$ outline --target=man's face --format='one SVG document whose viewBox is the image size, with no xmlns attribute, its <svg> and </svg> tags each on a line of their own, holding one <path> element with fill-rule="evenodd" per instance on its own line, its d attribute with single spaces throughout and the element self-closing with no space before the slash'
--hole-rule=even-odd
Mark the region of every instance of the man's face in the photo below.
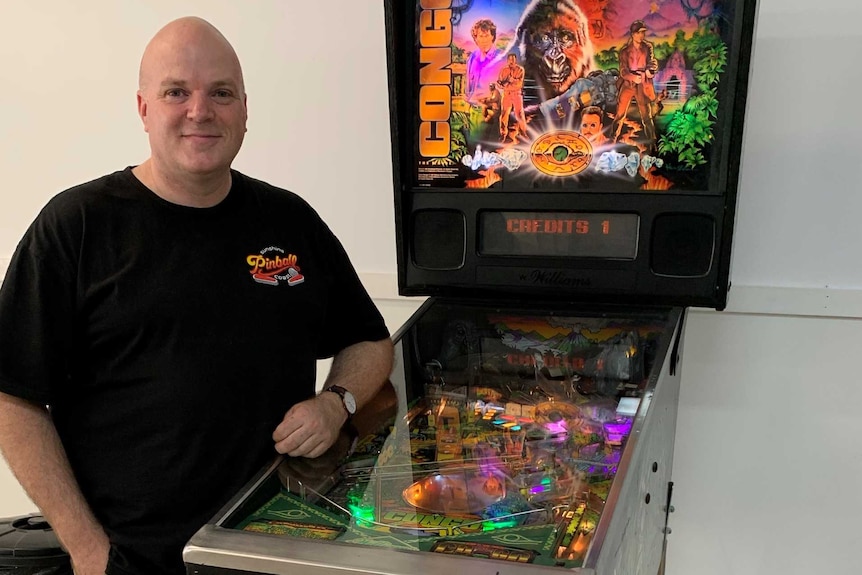
<svg viewBox="0 0 862 575">
<path fill-rule="evenodd" d="M 488 52 L 491 48 L 494 42 L 494 39 L 489 30 L 478 29 L 474 38 L 474 40 L 479 50 L 483 53 Z"/>
<path fill-rule="evenodd" d="M 639 44 L 643 42 L 645 38 L 646 32 L 645 30 L 640 30 L 632 33 L 632 38 L 635 43 Z"/>
<path fill-rule="evenodd" d="M 507 62 L 509 67 L 513 68 L 515 67 L 517 63 L 516 56 L 512 54 L 510 54 L 507 58 Z"/>
<path fill-rule="evenodd" d="M 241 146 L 246 129 L 247 111 L 241 71 L 233 53 L 223 45 L 206 37 L 193 36 L 184 41 L 170 42 L 153 50 L 149 62 L 142 63 L 142 85 L 138 95 L 138 110 L 149 138 L 154 166 L 162 172 L 176 176 L 205 175 L 228 170 Z"/>
<path fill-rule="evenodd" d="M 586 114 L 582 117 L 581 124 L 581 128 L 580 133 L 588 140 L 592 142 L 598 138 L 602 131 L 601 118 L 595 114 Z"/>
</svg>

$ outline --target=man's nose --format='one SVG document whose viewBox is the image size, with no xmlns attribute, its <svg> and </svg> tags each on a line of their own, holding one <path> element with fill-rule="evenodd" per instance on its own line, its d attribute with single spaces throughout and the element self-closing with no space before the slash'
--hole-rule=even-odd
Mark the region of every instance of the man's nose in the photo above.
<svg viewBox="0 0 862 575">
<path fill-rule="evenodd" d="M 213 104 L 207 94 L 197 91 L 193 91 L 188 101 L 187 118 L 196 122 L 202 122 L 207 121 L 213 117 Z"/>
</svg>

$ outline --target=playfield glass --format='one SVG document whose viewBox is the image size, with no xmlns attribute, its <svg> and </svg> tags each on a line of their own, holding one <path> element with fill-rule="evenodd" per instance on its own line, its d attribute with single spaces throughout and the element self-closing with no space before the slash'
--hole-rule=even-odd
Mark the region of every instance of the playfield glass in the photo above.
<svg viewBox="0 0 862 575">
<path fill-rule="evenodd" d="M 533 310 L 529 313 L 449 303 L 432 306 L 397 340 L 397 365 L 389 392 L 355 418 L 359 434 L 343 435 L 338 445 L 320 459 L 287 459 L 222 526 L 271 536 L 319 539 L 345 543 L 566 568 L 582 566 L 599 529 L 606 504 L 620 488 L 614 484 L 635 421 L 659 350 L 665 347 L 673 327 L 664 311 L 619 317 L 597 312 L 576 314 Z"/>
</svg>

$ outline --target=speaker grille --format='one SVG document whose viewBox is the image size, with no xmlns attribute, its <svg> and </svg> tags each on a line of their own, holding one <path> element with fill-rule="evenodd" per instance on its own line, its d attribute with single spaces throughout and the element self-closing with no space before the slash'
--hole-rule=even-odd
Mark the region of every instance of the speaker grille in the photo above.
<svg viewBox="0 0 862 575">
<path fill-rule="evenodd" d="M 702 214 L 680 213 L 660 214 L 653 222 L 651 249 L 651 269 L 656 275 L 676 277 L 702 277 L 709 274 L 712 266 L 715 241 L 715 223 L 712 217 Z"/>
<path fill-rule="evenodd" d="M 413 233 L 412 252 L 414 265 L 421 268 L 432 270 L 450 270 L 462 268 L 465 261 L 466 239 L 466 221 L 463 213 L 455 210 L 422 210 L 413 213 Z"/>
</svg>

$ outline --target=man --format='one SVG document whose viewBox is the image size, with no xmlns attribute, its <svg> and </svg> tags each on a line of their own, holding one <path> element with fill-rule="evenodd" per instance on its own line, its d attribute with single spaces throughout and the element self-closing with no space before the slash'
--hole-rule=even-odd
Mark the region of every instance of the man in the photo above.
<svg viewBox="0 0 862 575">
<path fill-rule="evenodd" d="M 487 77 L 491 71 L 491 64 L 496 58 L 498 51 L 495 45 L 497 29 L 495 23 L 489 19 L 481 19 L 474 23 L 471 29 L 471 35 L 477 48 L 471 52 L 466 63 L 467 85 L 465 96 L 468 102 L 477 106 L 488 94 L 484 87 L 488 85 Z"/>
<path fill-rule="evenodd" d="M 603 120 L 604 116 L 603 110 L 597 106 L 588 106 L 582 110 L 581 117 L 580 134 L 586 138 L 592 145 L 594 149 L 607 144 L 607 138 L 604 132 Z"/>
<path fill-rule="evenodd" d="M 653 45 L 645 40 L 647 28 L 642 20 L 635 20 L 630 27 L 630 39 L 619 52 L 620 72 L 618 105 L 614 121 L 614 139 L 618 142 L 633 97 L 638 107 L 646 146 L 650 147 L 655 144 L 656 137 L 652 103 L 657 99 L 652 79 L 658 68 L 658 63 L 654 55 Z"/>
<path fill-rule="evenodd" d="M 488 123 L 498 123 L 498 117 L 500 112 L 502 99 L 500 92 L 496 88 L 496 84 L 492 82 L 489 86 L 489 94 L 486 98 L 482 99 L 483 113 L 483 122 Z"/>
<path fill-rule="evenodd" d="M 509 133 L 508 123 L 510 114 L 514 113 L 521 136 L 526 136 L 527 129 L 523 101 L 524 68 L 517 63 L 517 56 L 511 52 L 507 57 L 507 66 L 501 69 L 496 83 L 503 88 L 502 109 L 500 120 L 500 129 L 501 141 L 504 143 Z M 513 136 L 511 141 L 516 142 L 517 138 Z"/>
<path fill-rule="evenodd" d="M 141 164 L 65 191 L 50 201 L 24 236 L 11 262 L 0 295 L 0 443 L 9 465 L 70 554 L 76 575 L 150 575 L 183 573 L 181 547 L 275 452 L 316 458 L 332 445 L 354 406 L 366 404 L 389 374 L 393 352 L 387 331 L 340 245 L 315 212 L 299 197 L 230 169 L 246 132 L 246 97 L 239 60 L 227 40 L 207 21 L 185 17 L 162 28 L 148 44 L 141 59 L 138 110 L 150 142 L 151 157 Z M 341 387 L 314 395 L 315 359 L 335 355 L 327 384 Z"/>
</svg>

